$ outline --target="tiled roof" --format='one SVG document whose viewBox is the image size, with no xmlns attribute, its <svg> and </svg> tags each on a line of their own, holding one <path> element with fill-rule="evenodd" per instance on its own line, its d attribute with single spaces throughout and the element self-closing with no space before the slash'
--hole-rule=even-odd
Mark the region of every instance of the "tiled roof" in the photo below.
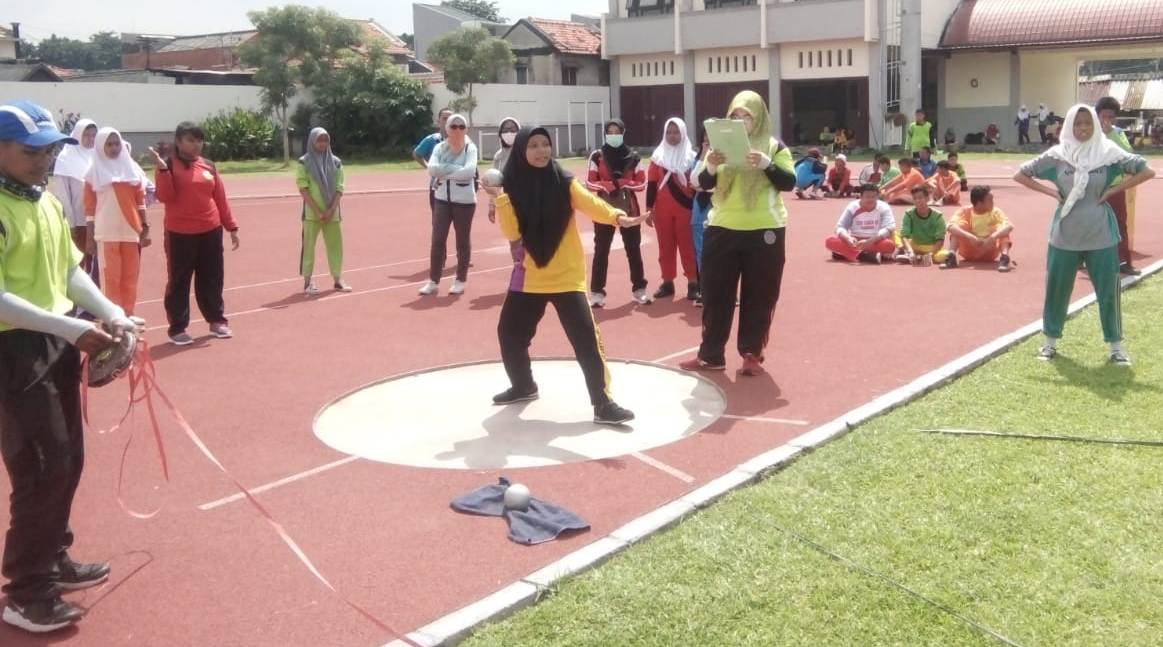
<svg viewBox="0 0 1163 647">
<path fill-rule="evenodd" d="M 365 47 L 378 42 L 388 54 L 401 55 L 409 55 L 413 53 L 402 40 L 389 32 L 373 20 L 352 20 L 359 24 Z"/>
<path fill-rule="evenodd" d="M 599 55 L 601 41 L 599 32 L 586 24 L 568 21 L 534 18 L 525 19 L 549 39 L 552 45 L 562 53 L 586 55 Z"/>
<path fill-rule="evenodd" d="M 1163 40 L 1163 3 L 1158 0 L 962 0 L 947 24 L 939 46 L 948 49 L 1007 47 L 1028 45 L 1083 44 L 1120 41 Z"/>
<path fill-rule="evenodd" d="M 236 48 L 258 33 L 253 30 L 244 31 L 204 34 L 179 37 L 155 51 L 162 52 L 172 52 L 211 49 Z"/>
</svg>

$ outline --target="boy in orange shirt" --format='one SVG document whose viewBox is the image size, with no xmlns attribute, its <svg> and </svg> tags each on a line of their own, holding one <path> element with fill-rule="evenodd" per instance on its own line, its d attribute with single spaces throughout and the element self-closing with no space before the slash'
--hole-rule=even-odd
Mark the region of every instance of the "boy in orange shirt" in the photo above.
<svg viewBox="0 0 1163 647">
<path fill-rule="evenodd" d="M 910 158 L 900 158 L 898 164 L 901 174 L 891 180 L 881 188 L 883 200 L 890 204 L 913 204 L 913 198 L 911 192 L 912 188 L 920 184 L 924 184 L 926 181 L 923 175 L 915 166 L 914 161 Z"/>
<path fill-rule="evenodd" d="M 947 161 L 943 160 L 937 163 L 937 172 L 928 181 L 932 191 L 932 199 L 938 204 L 960 206 L 961 183 L 959 177 L 952 171 L 952 165 Z"/>
<path fill-rule="evenodd" d="M 1009 272 L 1012 264 L 1009 253 L 1012 248 L 1011 232 L 1014 228 L 1002 210 L 995 208 L 990 186 L 974 186 L 970 193 L 971 206 L 960 209 L 949 224 L 949 255 L 945 258 L 944 269 L 952 269 L 958 266 L 958 255 L 964 260 L 970 262 L 991 262 L 998 259 L 998 272 Z"/>
</svg>

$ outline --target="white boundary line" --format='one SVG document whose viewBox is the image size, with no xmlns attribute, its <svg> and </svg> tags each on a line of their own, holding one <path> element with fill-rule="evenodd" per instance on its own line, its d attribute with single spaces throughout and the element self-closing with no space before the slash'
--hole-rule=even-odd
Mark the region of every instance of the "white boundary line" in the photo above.
<svg viewBox="0 0 1163 647">
<path fill-rule="evenodd" d="M 663 462 L 653 458 L 641 452 L 633 452 L 629 455 L 649 466 L 653 467 L 674 477 L 681 481 L 689 484 L 695 481 L 694 477 L 686 473 Z"/>
<path fill-rule="evenodd" d="M 249 488 L 250 493 L 257 494 L 342 466 L 360 459 L 359 456 L 352 455 L 345 458 L 329 463 L 253 488 Z M 245 498 L 245 495 L 240 492 L 208 503 L 197 506 L 199 510 L 207 511 Z"/>
<path fill-rule="evenodd" d="M 635 519 L 604 537 L 489 595 L 408 634 L 409 639 L 427 647 L 454 645 L 470 635 L 479 626 L 487 622 L 495 622 L 539 601 L 544 590 L 561 580 L 593 568 L 642 539 L 675 525 L 698 509 L 709 505 L 727 493 L 750 484 L 786 466 L 800 456 L 846 434 L 858 424 L 891 411 L 959 377 L 1041 331 L 1040 319 L 987 343 L 904 385 L 805 433 L 780 446 L 754 457 L 704 485 Z M 1141 276 L 1124 277 L 1120 284 L 1124 290 L 1163 269 L 1163 259 L 1145 268 Z M 1094 292 L 1072 303 L 1068 311 L 1071 316 L 1097 300 Z M 406 643 L 397 639 L 380 647 L 406 647 Z"/>
</svg>

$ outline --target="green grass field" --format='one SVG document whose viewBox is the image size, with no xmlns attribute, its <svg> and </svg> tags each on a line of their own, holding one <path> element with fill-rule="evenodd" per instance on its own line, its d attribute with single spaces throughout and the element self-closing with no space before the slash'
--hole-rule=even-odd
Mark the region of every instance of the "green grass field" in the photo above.
<svg viewBox="0 0 1163 647">
<path fill-rule="evenodd" d="M 1163 440 L 1163 332 L 1154 321 L 1163 301 L 1163 281 L 1154 278 L 1127 292 L 1124 301 L 1125 328 L 1134 368 L 1109 366 L 1094 306 L 1069 321 L 1058 359 L 1046 364 L 1033 359 L 1039 339 L 1031 339 L 950 385 L 860 427 L 845 436 L 589 572 L 555 587 L 540 604 L 480 631 L 465 644 L 473 646 L 717 645 L 1005 645 L 988 630 L 1019 645 L 1159 645 L 1163 638 L 1163 513 L 1163 447 L 938 435 L 917 430 L 936 427 L 1109 438 Z"/>
</svg>

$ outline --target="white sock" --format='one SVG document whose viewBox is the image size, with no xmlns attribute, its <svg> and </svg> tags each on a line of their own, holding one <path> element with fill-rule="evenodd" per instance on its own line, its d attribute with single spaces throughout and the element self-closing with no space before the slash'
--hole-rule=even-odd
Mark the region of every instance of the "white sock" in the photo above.
<svg viewBox="0 0 1163 647">
<path fill-rule="evenodd" d="M 1054 338 L 1044 334 L 1044 341 L 1043 346 L 1050 348 L 1056 348 L 1058 340 L 1057 338 Z"/>
<path fill-rule="evenodd" d="M 1117 341 L 1115 342 L 1110 342 L 1109 346 L 1112 353 L 1117 352 L 1125 352 L 1122 341 Z"/>
</svg>

